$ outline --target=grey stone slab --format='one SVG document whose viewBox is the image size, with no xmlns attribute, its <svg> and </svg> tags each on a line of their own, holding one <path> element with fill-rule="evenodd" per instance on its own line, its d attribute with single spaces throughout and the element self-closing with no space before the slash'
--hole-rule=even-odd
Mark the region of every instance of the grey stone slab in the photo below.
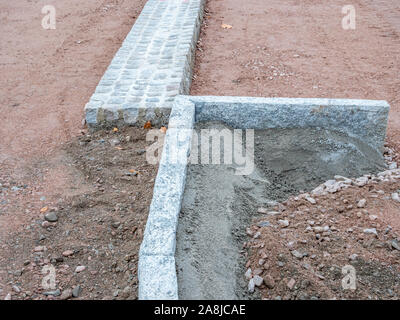
<svg viewBox="0 0 400 320">
<path fill-rule="evenodd" d="M 378 150 L 382 149 L 386 133 L 389 105 L 386 101 L 374 100 L 335 99 L 301 98 L 264 98 L 242 97 L 189 97 L 196 105 L 196 121 L 222 121 L 235 128 L 241 129 L 248 128 L 258 129 L 273 128 L 295 128 L 318 127 L 343 132 L 353 137 L 359 138 Z"/>
<path fill-rule="evenodd" d="M 175 267 L 175 260 L 174 256 L 141 256 L 138 266 L 139 288 L 139 299 L 144 300 L 178 300 L 178 289 L 176 272 Z"/>
<path fill-rule="evenodd" d="M 153 197 L 139 254 L 139 299 L 177 299 L 177 286 L 174 260 L 176 241 L 176 231 L 185 184 L 188 158 L 190 152 L 192 132 L 195 112 L 193 103 L 183 98 L 178 100 L 183 103 L 178 103 L 171 113 L 169 127 L 165 137 L 163 150 L 153 192 Z"/>
</svg>

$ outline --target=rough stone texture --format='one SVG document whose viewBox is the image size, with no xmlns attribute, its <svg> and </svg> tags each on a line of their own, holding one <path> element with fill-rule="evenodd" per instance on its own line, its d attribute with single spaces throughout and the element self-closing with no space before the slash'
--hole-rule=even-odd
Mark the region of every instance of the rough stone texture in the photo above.
<svg viewBox="0 0 400 320">
<path fill-rule="evenodd" d="M 234 97 L 189 97 L 196 105 L 196 121 L 222 121 L 232 127 L 240 129 L 251 128 L 255 129 L 278 128 L 309 128 L 316 127 L 343 132 L 352 137 L 360 139 L 377 150 L 382 150 L 386 133 L 389 105 L 386 101 L 341 99 L 269 98 Z"/>
<path fill-rule="evenodd" d="M 168 131 L 166 135 L 160 164 L 154 188 L 152 201 L 144 235 L 139 254 L 139 299 L 177 299 L 177 284 L 175 266 L 176 230 L 186 178 L 187 163 L 190 152 L 192 132 L 194 120 L 194 104 L 184 100 L 185 104 L 179 102 L 171 113 Z"/>
<path fill-rule="evenodd" d="M 139 260 L 139 269 L 138 273 L 139 279 L 139 299 L 144 300 L 178 300 L 178 293 L 177 278 L 175 268 L 175 260 L 174 256 L 153 255 L 153 256 L 141 256 Z"/>
<path fill-rule="evenodd" d="M 148 0 L 139 17 L 103 76 L 90 100 L 85 106 L 86 122 L 90 128 L 107 127 L 114 125 L 142 125 L 149 120 L 155 125 L 167 124 L 174 97 L 179 94 L 187 94 L 190 88 L 196 45 L 199 33 L 203 12 L 204 0 Z"/>
</svg>

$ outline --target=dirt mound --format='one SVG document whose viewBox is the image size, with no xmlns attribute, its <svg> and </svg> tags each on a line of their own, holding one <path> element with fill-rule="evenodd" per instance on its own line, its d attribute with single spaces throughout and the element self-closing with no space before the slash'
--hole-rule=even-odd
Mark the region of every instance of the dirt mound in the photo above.
<svg viewBox="0 0 400 320">
<path fill-rule="evenodd" d="M 179 297 L 185 299 L 240 299 L 257 297 L 248 294 L 247 285 L 243 277 L 244 261 L 242 246 L 246 236 L 246 228 L 257 213 L 257 207 L 268 205 L 272 201 L 285 199 L 301 190 L 310 191 L 327 179 L 333 178 L 335 174 L 356 176 L 369 172 L 375 172 L 383 167 L 383 156 L 363 143 L 340 133 L 314 128 L 316 129 L 281 129 L 255 130 L 255 171 L 247 176 L 234 175 L 234 165 L 189 165 L 188 175 L 178 227 L 176 256 L 178 273 Z M 197 129 L 212 128 L 222 129 L 227 127 L 219 123 L 197 124 Z M 280 240 L 275 233 L 275 240 Z"/>
<path fill-rule="evenodd" d="M 400 211 L 400 203 L 391 199 L 391 194 L 400 191 L 400 178 L 395 181 L 385 181 L 360 187 L 355 185 L 335 193 L 314 197 L 316 203 L 312 204 L 303 197 L 293 197 L 273 208 L 259 208 L 259 212 L 266 213 L 246 231 L 251 238 L 245 244 L 250 256 L 243 273 L 248 270 L 248 280 L 256 274 L 262 278 L 259 294 L 266 299 L 398 299 L 400 294 L 400 229 L 398 225 L 398 215 Z M 343 288 L 342 282 L 346 275 L 342 270 L 351 265 L 354 269 L 356 290 Z M 387 214 L 391 212 L 396 213 L 394 217 Z M 287 226 L 280 221 L 287 221 Z"/>
</svg>

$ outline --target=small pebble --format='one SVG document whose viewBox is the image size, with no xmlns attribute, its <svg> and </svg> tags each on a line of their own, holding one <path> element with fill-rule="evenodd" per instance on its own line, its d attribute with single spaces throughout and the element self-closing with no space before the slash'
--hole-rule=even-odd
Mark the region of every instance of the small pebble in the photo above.
<svg viewBox="0 0 400 320">
<path fill-rule="evenodd" d="M 293 278 L 289 280 L 287 284 L 287 287 L 290 289 L 288 290 L 293 290 L 294 287 L 296 282 L 295 281 Z"/>
<path fill-rule="evenodd" d="M 358 201 L 360 202 L 357 203 L 357 207 L 360 208 L 364 208 L 366 205 L 366 199 L 362 199 Z"/>
<path fill-rule="evenodd" d="M 275 287 L 275 282 L 271 275 L 267 275 L 265 276 L 264 277 L 264 282 L 267 287 L 267 288 L 272 289 Z"/>
<path fill-rule="evenodd" d="M 255 289 L 255 283 L 253 278 L 249 280 L 248 287 L 248 291 L 251 293 L 253 293 Z"/>
<path fill-rule="evenodd" d="M 400 203 L 400 197 L 398 193 L 396 192 L 397 193 L 392 193 L 391 196 L 392 200 L 393 200 Z"/>
<path fill-rule="evenodd" d="M 44 246 L 38 246 L 34 248 L 34 252 L 41 252 L 46 251 L 46 247 Z"/>
<path fill-rule="evenodd" d="M 309 196 L 306 196 L 305 198 L 308 202 L 312 204 L 316 204 L 316 200 L 313 198 Z"/>
<path fill-rule="evenodd" d="M 367 234 L 373 234 L 377 236 L 378 235 L 376 229 L 374 228 L 366 228 L 368 229 L 364 229 L 363 232 Z"/>
<path fill-rule="evenodd" d="M 393 248 L 400 251 L 400 247 L 399 243 L 395 240 L 392 240 L 391 243 L 392 248 Z"/>
<path fill-rule="evenodd" d="M 62 254 L 64 257 L 68 257 L 74 254 L 75 253 L 71 250 L 67 250 L 62 253 Z"/>
<path fill-rule="evenodd" d="M 284 227 L 284 228 L 289 226 L 289 221 L 287 220 L 278 220 L 279 224 L 283 227 Z"/>
<path fill-rule="evenodd" d="M 46 214 L 44 218 L 45 218 L 46 221 L 50 222 L 54 222 L 58 221 L 58 217 L 56 213 L 54 212 L 50 212 Z"/>
<path fill-rule="evenodd" d="M 43 294 L 47 296 L 60 296 L 61 294 L 61 292 L 58 288 L 57 290 L 44 292 Z"/>
<path fill-rule="evenodd" d="M 255 275 L 253 279 L 254 281 L 255 286 L 257 286 L 257 287 L 261 286 L 263 282 L 263 278 L 258 275 Z"/>
<path fill-rule="evenodd" d="M 74 287 L 72 291 L 72 296 L 76 298 L 79 297 L 79 296 L 81 292 L 81 290 L 82 290 L 80 285 L 78 285 Z"/>
<path fill-rule="evenodd" d="M 77 266 L 75 270 L 76 273 L 79 273 L 85 270 L 87 268 L 84 266 Z"/>
</svg>

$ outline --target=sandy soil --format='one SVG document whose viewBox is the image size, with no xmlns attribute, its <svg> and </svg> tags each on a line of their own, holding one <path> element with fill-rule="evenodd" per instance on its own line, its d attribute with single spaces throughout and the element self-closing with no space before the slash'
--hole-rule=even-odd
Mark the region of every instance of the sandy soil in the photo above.
<svg viewBox="0 0 400 320">
<path fill-rule="evenodd" d="M 10 292 L 13 298 L 23 298 L 26 290 L 32 292 L 31 287 L 40 286 L 40 278 L 33 281 L 13 278 L 23 267 L 24 259 L 29 260 L 40 235 L 29 228 L 44 216 L 39 210 L 44 207 L 57 207 L 67 199 L 91 194 L 96 191 L 92 177 L 86 177 L 85 173 L 75 166 L 74 159 L 66 155 L 65 146 L 86 132 L 82 128 L 83 109 L 112 58 L 132 26 L 146 1 L 142 0 L 67 1 L 54 3 L 57 15 L 56 30 L 44 30 L 41 25 L 43 5 L 52 5 L 52 1 L 35 0 L 31 1 L 2 1 L 0 5 L 1 30 L 0 35 L 1 50 L 0 55 L 0 110 L 1 114 L 0 141 L 0 299 Z M 10 287 L 17 282 L 21 292 L 12 291 Z M 15 238 L 25 245 L 15 244 Z M 143 195 L 143 204 L 149 199 Z"/>
<path fill-rule="evenodd" d="M 359 141 L 337 132 L 318 129 L 271 129 L 255 131 L 255 169 L 252 174 L 241 176 L 234 173 L 235 165 L 189 165 L 188 175 L 178 227 L 176 256 L 178 275 L 179 296 L 183 299 L 252 299 L 259 296 L 249 294 L 243 274 L 245 266 L 243 244 L 246 240 L 246 225 L 250 225 L 252 219 L 259 218 L 258 208 L 266 206 L 270 203 L 284 200 L 300 191 L 311 191 L 321 183 L 337 174 L 349 177 L 357 177 L 370 172 L 376 173 L 384 168 L 382 155 Z M 283 241 L 279 236 L 280 228 L 272 228 L 272 223 L 279 225 L 277 220 L 286 218 L 291 212 L 284 212 L 269 222 L 268 228 L 254 228 L 267 231 L 273 230 L 274 234 L 265 242 L 265 251 L 273 260 L 275 251 L 269 249 L 274 244 L 282 245 Z M 195 125 L 198 129 L 211 128 L 223 129 L 227 127 L 219 123 L 203 123 Z M 251 245 L 263 243 L 257 235 Z"/>
</svg>

